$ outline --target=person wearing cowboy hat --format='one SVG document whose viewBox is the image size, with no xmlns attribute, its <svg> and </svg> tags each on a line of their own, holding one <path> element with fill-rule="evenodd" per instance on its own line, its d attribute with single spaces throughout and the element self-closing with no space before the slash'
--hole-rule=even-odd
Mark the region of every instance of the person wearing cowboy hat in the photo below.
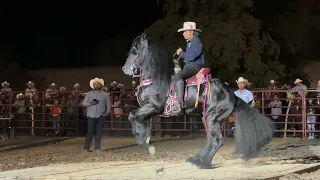
<svg viewBox="0 0 320 180">
<path fill-rule="evenodd" d="M 304 81 L 299 78 L 297 78 L 294 82 L 294 83 L 296 86 L 291 89 L 299 92 L 297 92 L 302 98 L 303 92 L 304 91 L 304 95 L 306 96 L 308 92 L 307 91 L 308 89 L 306 88 L 308 87 L 303 84 L 301 83 Z M 302 89 L 303 91 L 301 91 Z"/>
<path fill-rule="evenodd" d="M 236 81 L 237 84 L 239 89 L 238 90 L 234 92 L 234 94 L 245 102 L 249 104 L 252 108 L 256 105 L 255 104 L 254 98 L 252 92 L 246 89 L 245 88 L 246 84 L 246 80 L 242 77 L 239 77 Z"/>
<path fill-rule="evenodd" d="M 16 95 L 16 99 L 12 105 L 13 108 L 14 106 L 16 110 L 14 112 L 18 113 L 16 114 L 15 115 L 17 121 L 21 120 L 21 122 L 19 122 L 19 125 L 22 126 L 26 126 L 26 123 L 28 123 L 24 120 L 28 120 L 27 114 L 25 114 L 26 112 L 26 108 L 27 108 L 25 99 L 23 93 L 20 93 Z"/>
<path fill-rule="evenodd" d="M 112 91 L 116 91 L 114 90 L 119 89 L 117 88 L 118 84 L 116 81 L 114 81 L 109 85 L 111 86 L 110 90 Z"/>
<path fill-rule="evenodd" d="M 45 93 L 45 97 L 47 100 L 52 99 L 56 99 L 54 98 L 58 97 L 59 92 L 56 88 L 56 84 L 55 83 L 51 83 L 49 87 L 46 91 Z"/>
<path fill-rule="evenodd" d="M 268 90 L 272 91 L 277 90 L 277 87 L 275 85 L 276 81 L 274 80 L 270 80 L 270 84 L 268 88 Z M 267 92 L 266 95 L 266 99 L 271 101 L 273 97 L 275 94 L 275 92 Z"/>
<path fill-rule="evenodd" d="M 104 86 L 104 80 L 100 78 L 95 78 L 91 80 L 90 80 L 89 84 L 92 89 L 91 91 L 86 94 L 83 101 L 82 102 L 82 106 L 87 108 L 85 109 L 87 109 L 86 115 L 88 119 L 88 129 L 84 147 L 85 152 L 89 152 L 90 150 L 90 146 L 94 135 L 95 137 L 95 148 L 96 152 L 101 152 L 101 141 L 103 130 L 103 125 L 106 118 L 110 113 L 111 109 L 111 105 L 109 96 L 106 92 L 102 91 L 102 87 Z"/>
<path fill-rule="evenodd" d="M 184 22 L 183 27 L 184 28 L 179 29 L 178 32 L 183 32 L 184 39 L 186 40 L 187 44 L 186 51 L 183 51 L 180 47 L 176 50 L 176 54 L 183 58 L 184 60 L 185 65 L 183 69 L 178 72 L 175 76 L 176 86 L 176 92 L 179 99 L 179 104 L 175 105 L 174 110 L 178 111 L 185 107 L 184 100 L 184 80 L 193 76 L 197 74 L 204 66 L 204 56 L 202 43 L 198 37 L 198 33 L 203 31 L 200 31 L 202 30 L 196 28 L 196 23 L 194 22 Z"/>
<path fill-rule="evenodd" d="M 10 85 L 7 81 L 3 81 L 5 82 L 1 82 L 3 83 L 1 84 L 3 88 L 2 87 L 1 92 L 10 92 L 13 90 L 9 87 Z"/>
<path fill-rule="evenodd" d="M 84 94 L 80 92 L 79 87 L 80 89 L 80 85 L 81 84 L 77 83 L 73 85 L 74 90 L 73 88 L 72 93 L 73 97 L 76 97 L 76 95 L 80 97 L 84 97 Z"/>
<path fill-rule="evenodd" d="M 34 86 L 34 83 L 31 81 L 30 80 L 27 84 L 26 83 L 27 87 L 25 90 L 25 96 L 29 98 L 29 99 L 32 98 L 36 93 L 37 95 L 37 90 Z"/>
</svg>

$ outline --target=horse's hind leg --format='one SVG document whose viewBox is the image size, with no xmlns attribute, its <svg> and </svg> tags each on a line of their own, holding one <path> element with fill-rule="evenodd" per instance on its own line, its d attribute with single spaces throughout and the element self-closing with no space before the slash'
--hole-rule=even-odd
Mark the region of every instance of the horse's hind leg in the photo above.
<svg viewBox="0 0 320 180">
<path fill-rule="evenodd" d="M 206 146 L 197 154 L 195 156 L 187 158 L 187 162 L 192 164 L 196 166 L 201 169 L 208 169 L 212 168 L 212 167 L 211 163 L 214 156 L 223 144 L 223 138 L 221 130 L 221 122 L 228 117 L 229 117 L 233 110 L 233 108 L 231 108 L 227 110 L 224 110 L 224 112 L 219 111 L 215 114 L 213 114 L 209 115 L 206 122 L 207 122 L 208 133 L 207 142 Z"/>
<path fill-rule="evenodd" d="M 152 115 L 156 113 L 156 112 L 155 108 L 151 105 L 150 104 L 146 104 L 135 110 L 131 112 L 130 113 L 128 118 L 132 125 L 132 131 L 136 138 L 137 143 L 146 153 L 150 154 L 154 154 L 156 152 L 155 151 L 154 147 L 149 145 L 150 138 L 150 134 L 149 129 L 147 123 L 149 123 L 145 120 L 149 120 Z"/>
</svg>

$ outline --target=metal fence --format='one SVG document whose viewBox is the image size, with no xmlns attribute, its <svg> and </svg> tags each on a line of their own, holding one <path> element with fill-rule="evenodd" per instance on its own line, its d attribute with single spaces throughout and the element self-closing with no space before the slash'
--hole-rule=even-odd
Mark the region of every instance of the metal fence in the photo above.
<svg viewBox="0 0 320 180">
<path fill-rule="evenodd" d="M 30 99 L 26 97 L 23 99 L 26 103 L 16 103 L 16 95 L 25 92 L 17 91 L 9 92 L 4 96 L 1 97 L 0 112 L 1 117 L 0 126 L 3 129 L 9 125 L 15 127 L 17 133 L 23 133 L 39 135 L 51 132 L 57 129 L 54 123 L 50 109 L 53 100 L 58 100 L 62 110 L 60 117 L 58 129 L 63 132 L 84 135 L 86 130 L 86 123 L 85 110 L 80 105 L 84 94 L 83 92 L 69 92 L 64 95 L 60 95 L 53 99 L 45 99 L 45 92 L 41 91 L 37 91 L 37 97 Z M 274 124 L 284 128 L 274 130 L 277 133 L 281 133 L 285 137 L 294 134 L 298 134 L 298 136 L 304 138 L 308 137 L 308 133 L 312 132 L 319 133 L 319 121 L 310 124 L 316 124 L 316 130 L 312 131 L 307 130 L 307 116 L 319 116 L 319 114 L 308 114 L 306 110 L 307 108 L 307 102 L 311 99 L 319 103 L 311 108 L 320 109 L 320 97 L 312 98 L 307 98 L 305 93 L 317 93 L 314 89 L 307 92 L 302 92 L 302 97 L 294 98 L 287 98 L 287 93 L 295 91 L 277 90 L 251 90 L 255 93 L 256 110 L 264 114 L 269 117 L 274 116 L 278 116 L 283 117 L 283 122 L 279 122 L 275 121 Z M 171 117 L 167 118 L 163 117 L 152 117 L 150 123 L 151 130 L 157 133 L 170 133 L 185 134 L 197 132 L 204 132 L 204 128 L 201 120 L 201 116 L 195 116 Z M 124 114 L 115 114 L 113 110 L 111 114 L 104 123 L 104 130 L 110 132 L 115 132 L 115 136 L 124 131 L 131 135 L 131 125 L 127 118 L 130 111 L 139 107 L 135 98 L 120 98 L 121 104 L 119 107 L 114 107 L 111 109 L 120 108 L 123 110 Z M 283 101 L 282 107 L 282 115 L 273 115 L 269 112 L 271 108 L 267 105 L 273 100 L 269 95 L 276 92 L 280 96 L 279 100 Z M 232 136 L 232 129 L 234 117 L 232 116 L 222 124 L 223 136 Z M 118 92 L 109 92 L 112 105 L 114 102 L 114 94 L 121 94 Z M 291 110 L 298 107 L 301 113 L 294 114 Z M 302 106 L 296 107 L 291 105 L 298 100 Z M 71 102 L 66 106 L 66 101 Z M 66 97 L 68 98 L 61 98 L 61 96 Z M 70 103 L 73 106 L 70 108 Z M 25 107 L 25 112 L 22 111 Z M 71 93 L 73 95 L 68 97 Z"/>
</svg>

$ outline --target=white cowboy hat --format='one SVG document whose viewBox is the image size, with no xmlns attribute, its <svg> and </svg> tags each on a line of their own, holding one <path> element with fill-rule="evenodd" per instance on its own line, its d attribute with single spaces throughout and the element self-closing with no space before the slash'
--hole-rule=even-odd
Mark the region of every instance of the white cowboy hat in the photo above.
<svg viewBox="0 0 320 180">
<path fill-rule="evenodd" d="M 66 90 L 66 87 L 62 86 L 59 88 L 61 92 L 62 89 Z"/>
<path fill-rule="evenodd" d="M 302 80 L 298 78 L 298 80 L 297 78 L 294 82 L 294 84 L 296 84 L 304 81 Z"/>
<path fill-rule="evenodd" d="M 77 83 L 72 86 L 74 87 L 80 87 L 80 84 Z"/>
<path fill-rule="evenodd" d="M 56 86 L 56 84 L 54 82 L 49 85 L 51 86 Z"/>
<path fill-rule="evenodd" d="M 31 81 L 30 81 L 26 84 L 29 85 L 33 85 L 35 84 Z"/>
<path fill-rule="evenodd" d="M 116 86 L 119 88 L 123 88 L 125 86 L 121 83 L 120 83 Z"/>
<path fill-rule="evenodd" d="M 275 80 L 270 80 L 271 85 L 272 84 L 275 84 Z"/>
<path fill-rule="evenodd" d="M 135 85 L 136 83 L 136 81 L 132 81 L 132 85 Z"/>
<path fill-rule="evenodd" d="M 20 96 L 23 96 L 23 94 L 21 93 L 17 94 L 16 96 L 17 100 Z"/>
<path fill-rule="evenodd" d="M 114 80 L 111 84 L 111 86 L 114 85 L 119 84 L 115 81 Z"/>
<path fill-rule="evenodd" d="M 99 82 L 103 87 L 104 85 L 104 81 L 101 77 L 100 79 L 96 77 L 97 78 L 95 78 L 89 81 L 91 82 L 89 84 L 92 89 L 94 89 L 93 85 L 95 81 L 96 82 Z"/>
<path fill-rule="evenodd" d="M 246 82 L 246 79 L 242 78 L 244 77 L 239 77 L 237 81 L 236 79 L 236 83 Z"/>
<path fill-rule="evenodd" d="M 5 83 L 6 84 L 9 86 L 10 84 L 6 81 L 4 82 L 2 82 L 1 86 L 2 84 L 2 86 L 3 88 Z"/>
<path fill-rule="evenodd" d="M 181 32 L 190 30 L 194 31 L 203 32 L 201 30 L 196 28 L 196 23 L 194 22 L 184 22 L 183 27 L 184 28 L 179 29 L 178 32 Z"/>
</svg>

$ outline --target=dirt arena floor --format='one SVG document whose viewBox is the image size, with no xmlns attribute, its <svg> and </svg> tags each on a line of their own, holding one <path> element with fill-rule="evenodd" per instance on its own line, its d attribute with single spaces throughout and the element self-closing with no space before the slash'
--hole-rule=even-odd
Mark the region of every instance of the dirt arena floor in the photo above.
<svg viewBox="0 0 320 180">
<path fill-rule="evenodd" d="M 9 144 L 6 146 L 0 146 L 0 179 L 45 179 L 49 180 L 57 179 L 61 180 L 66 179 L 151 179 L 218 179 L 216 180 L 225 179 L 229 180 L 244 179 L 279 179 L 283 180 L 314 179 L 320 179 L 320 143 L 318 140 L 282 139 L 274 139 L 263 153 L 258 158 L 254 159 L 247 163 L 243 163 L 240 159 L 238 155 L 234 154 L 234 139 L 226 139 L 225 144 L 216 155 L 212 163 L 214 168 L 207 170 L 200 170 L 185 163 L 185 160 L 199 151 L 205 143 L 205 139 L 152 139 L 157 153 L 153 156 L 147 156 L 143 154 L 139 147 L 134 146 L 135 140 L 131 138 L 112 138 L 104 137 L 102 142 L 104 151 L 100 154 L 95 152 L 89 153 L 82 152 L 84 138 L 75 138 L 59 142 L 55 142 L 47 141 L 47 143 L 36 147 L 19 148 L 19 144 L 28 144 L 26 143 L 13 143 L 15 149 L 10 150 L 13 146 Z M 42 139 L 37 141 L 46 141 Z"/>
</svg>

